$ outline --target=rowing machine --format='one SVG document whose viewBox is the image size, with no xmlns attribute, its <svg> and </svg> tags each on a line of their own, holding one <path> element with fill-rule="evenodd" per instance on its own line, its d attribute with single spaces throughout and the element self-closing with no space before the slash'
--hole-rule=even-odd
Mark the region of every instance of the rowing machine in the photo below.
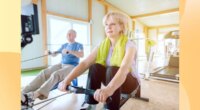
<svg viewBox="0 0 200 110">
<path fill-rule="evenodd" d="M 54 100 L 59 97 L 60 97 L 69 93 L 83 94 L 90 95 L 94 95 L 95 90 L 87 89 L 80 87 L 72 86 L 68 86 L 67 89 L 68 92 L 57 96 L 49 99 L 44 100 L 40 102 L 34 104 L 34 101 L 28 102 L 24 104 L 26 105 L 21 105 L 21 110 L 35 110 L 33 108 L 34 106 L 42 104 L 48 101 L 54 102 L 51 100 Z M 106 101 L 106 103 L 110 103 L 112 101 L 111 97 L 108 97 Z M 28 100 L 27 98 L 26 100 Z M 45 107 L 44 105 L 43 107 Z"/>
<path fill-rule="evenodd" d="M 60 53 L 57 51 L 52 53 L 51 50 L 50 52 L 49 50 L 47 55 L 44 55 L 33 58 L 21 61 L 21 62 L 25 62 L 37 59 L 50 55 Z"/>
</svg>

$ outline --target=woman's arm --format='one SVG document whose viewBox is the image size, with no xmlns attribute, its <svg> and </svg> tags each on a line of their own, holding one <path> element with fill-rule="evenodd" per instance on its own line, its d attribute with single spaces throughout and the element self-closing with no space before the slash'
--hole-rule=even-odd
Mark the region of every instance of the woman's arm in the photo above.
<svg viewBox="0 0 200 110">
<path fill-rule="evenodd" d="M 120 67 L 116 74 L 107 86 L 108 88 L 112 88 L 112 90 L 113 92 L 119 88 L 124 82 L 128 73 L 130 72 L 130 68 L 131 68 L 133 62 L 132 62 L 135 56 L 135 54 L 136 50 L 134 48 L 130 48 L 130 46 L 126 51 L 125 55 L 123 59 Z"/>
<path fill-rule="evenodd" d="M 58 88 L 60 89 L 58 90 L 65 91 L 67 90 L 65 90 L 67 85 L 70 85 L 71 81 L 80 75 L 86 70 L 93 64 L 94 64 L 97 54 L 98 48 L 95 48 L 87 58 L 85 59 L 74 68 L 68 76 L 66 76 L 66 78 L 60 83 Z"/>
</svg>

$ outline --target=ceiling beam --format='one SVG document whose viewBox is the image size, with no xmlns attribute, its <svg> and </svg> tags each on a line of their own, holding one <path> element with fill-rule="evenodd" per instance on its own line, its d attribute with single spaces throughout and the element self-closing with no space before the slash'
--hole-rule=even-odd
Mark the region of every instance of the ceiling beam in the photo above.
<svg viewBox="0 0 200 110">
<path fill-rule="evenodd" d="M 108 10 L 108 6 L 104 6 L 105 14 L 107 14 L 109 9 Z"/>
<path fill-rule="evenodd" d="M 92 18 L 92 0 L 88 0 L 88 21 L 89 23 Z"/>
<path fill-rule="evenodd" d="M 48 46 L 47 48 L 47 16 L 45 15 L 47 15 L 46 11 L 47 9 L 46 4 L 46 0 L 41 0 L 41 11 L 42 25 L 42 33 L 43 41 L 42 39 L 43 43 L 42 42 L 43 46 L 43 50 L 47 50 Z M 48 67 L 48 59 L 46 56 L 43 61 L 44 61 L 46 67 L 47 65 Z"/>
<path fill-rule="evenodd" d="M 149 29 L 162 28 L 168 28 L 175 27 L 179 27 L 179 24 L 171 24 L 169 25 L 156 26 L 152 26 L 152 28 L 150 25 Z"/>
<path fill-rule="evenodd" d="M 125 12 L 117 7 L 116 7 L 104 0 L 97 0 L 100 4 L 104 5 L 105 9 L 105 11 L 108 11 L 108 8 L 110 8 L 114 10 L 118 11 L 127 15 L 131 18 L 131 16 L 126 12 Z M 138 21 L 145 27 L 149 27 L 147 25 L 142 22 Z M 134 22 L 136 21 L 132 21 Z M 135 24 L 136 23 L 134 23 L 134 24 Z M 134 29 L 134 28 L 133 27 L 133 29 Z"/>
<path fill-rule="evenodd" d="M 88 21 L 90 25 L 89 27 L 90 31 L 90 46 L 92 46 L 92 37 L 93 39 L 92 30 L 92 22 L 91 24 L 92 16 L 92 0 L 88 0 Z"/>
<path fill-rule="evenodd" d="M 114 10 L 119 11 L 125 14 L 130 16 L 128 13 L 122 10 L 117 7 L 114 6 L 108 2 L 104 0 L 97 0 L 99 3 L 110 8 Z"/>
<path fill-rule="evenodd" d="M 32 0 L 32 3 L 37 5 L 38 1 L 39 0 Z"/>
<path fill-rule="evenodd" d="M 71 16 L 66 15 L 53 12 L 49 11 L 46 11 L 47 14 L 50 15 L 61 17 L 65 18 L 79 21 L 88 23 L 88 19 L 84 19 Z"/>
<path fill-rule="evenodd" d="M 179 8 L 173 8 L 175 9 L 171 9 L 157 12 L 150 13 L 138 15 L 136 16 L 131 16 L 132 19 L 140 18 L 145 17 L 153 16 L 163 14 L 169 13 L 178 12 L 179 10 Z"/>
</svg>

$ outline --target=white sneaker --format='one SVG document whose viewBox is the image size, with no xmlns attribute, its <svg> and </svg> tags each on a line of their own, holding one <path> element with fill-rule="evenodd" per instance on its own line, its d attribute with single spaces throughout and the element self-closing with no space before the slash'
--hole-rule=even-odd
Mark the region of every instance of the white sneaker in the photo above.
<svg viewBox="0 0 200 110">
<path fill-rule="evenodd" d="M 96 110 L 96 105 L 89 105 L 87 109 L 85 110 Z"/>
<path fill-rule="evenodd" d="M 29 92 L 31 93 L 27 93 L 25 94 L 21 93 L 21 110 L 34 110 L 32 108 L 34 104 L 34 96 L 33 92 Z"/>
</svg>

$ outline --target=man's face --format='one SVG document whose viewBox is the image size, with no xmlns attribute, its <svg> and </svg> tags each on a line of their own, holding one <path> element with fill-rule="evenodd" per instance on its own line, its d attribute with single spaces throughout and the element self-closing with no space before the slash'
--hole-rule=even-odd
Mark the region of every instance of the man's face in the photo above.
<svg viewBox="0 0 200 110">
<path fill-rule="evenodd" d="M 71 43 L 75 42 L 76 35 L 72 32 L 69 32 L 67 35 L 67 40 Z"/>
</svg>

